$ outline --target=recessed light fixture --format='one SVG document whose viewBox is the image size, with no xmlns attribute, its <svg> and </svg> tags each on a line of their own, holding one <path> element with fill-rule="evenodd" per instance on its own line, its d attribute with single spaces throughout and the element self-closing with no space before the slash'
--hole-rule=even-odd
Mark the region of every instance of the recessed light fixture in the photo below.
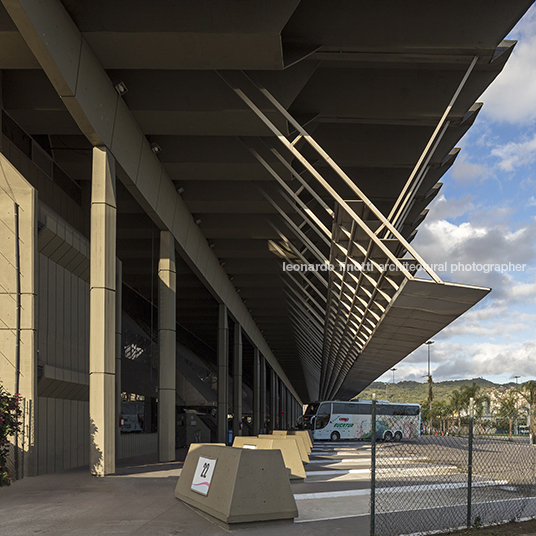
<svg viewBox="0 0 536 536">
<path fill-rule="evenodd" d="M 156 154 L 160 153 L 162 150 L 160 146 L 156 142 L 152 142 L 150 147 L 153 153 Z"/>
<path fill-rule="evenodd" d="M 128 89 L 125 84 L 122 80 L 116 80 L 113 84 L 115 89 L 120 96 L 122 96 L 128 92 Z"/>
</svg>

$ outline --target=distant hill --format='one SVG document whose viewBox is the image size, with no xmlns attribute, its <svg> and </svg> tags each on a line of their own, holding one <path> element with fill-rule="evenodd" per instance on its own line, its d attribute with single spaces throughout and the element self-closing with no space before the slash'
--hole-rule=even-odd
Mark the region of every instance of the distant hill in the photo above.
<svg viewBox="0 0 536 536">
<path fill-rule="evenodd" d="M 372 394 L 376 393 L 377 399 L 382 400 L 387 400 L 391 402 L 420 403 L 428 399 L 428 384 L 414 381 L 402 381 L 394 384 L 389 382 L 374 382 L 366 389 L 357 396 L 361 399 L 370 399 Z M 454 390 L 466 385 L 470 386 L 473 382 L 481 386 L 483 392 L 501 389 L 507 389 L 516 386 L 514 382 L 503 384 L 497 384 L 482 378 L 476 378 L 464 380 L 455 380 L 433 383 L 433 390 L 434 400 L 448 402 L 450 393 Z"/>
</svg>

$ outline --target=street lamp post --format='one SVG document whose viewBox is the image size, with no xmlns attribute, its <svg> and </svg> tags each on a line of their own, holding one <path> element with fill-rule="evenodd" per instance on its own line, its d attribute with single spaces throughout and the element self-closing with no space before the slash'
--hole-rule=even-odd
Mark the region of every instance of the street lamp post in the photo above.
<svg viewBox="0 0 536 536">
<path fill-rule="evenodd" d="M 392 368 L 391 370 L 393 374 L 393 382 L 392 380 L 393 386 L 393 393 L 394 395 L 394 390 L 395 378 L 394 374 L 397 369 L 396 368 Z"/>
<path fill-rule="evenodd" d="M 431 371 L 430 364 L 431 366 L 430 357 L 430 346 L 435 342 L 430 340 L 425 343 L 428 347 L 428 389 L 429 411 L 429 421 L 428 432 L 431 436 L 432 422 L 432 402 L 433 398 L 432 387 L 432 380 Z"/>
</svg>

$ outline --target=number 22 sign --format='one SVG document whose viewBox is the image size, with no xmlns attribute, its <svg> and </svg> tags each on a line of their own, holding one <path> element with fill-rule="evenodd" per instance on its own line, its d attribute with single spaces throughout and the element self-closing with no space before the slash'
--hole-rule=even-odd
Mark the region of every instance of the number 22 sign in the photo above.
<svg viewBox="0 0 536 536">
<path fill-rule="evenodd" d="M 208 493 L 216 462 L 216 459 L 212 459 L 200 456 L 195 471 L 191 486 L 192 490 L 197 492 L 206 496 Z"/>
</svg>

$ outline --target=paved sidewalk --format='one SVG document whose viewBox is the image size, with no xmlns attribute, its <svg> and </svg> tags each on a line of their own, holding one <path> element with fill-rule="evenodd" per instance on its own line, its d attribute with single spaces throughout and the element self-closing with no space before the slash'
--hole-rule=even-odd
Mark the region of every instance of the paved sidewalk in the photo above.
<svg viewBox="0 0 536 536">
<path fill-rule="evenodd" d="M 183 535 L 188 536 L 212 536 L 228 534 L 225 530 L 213 524 L 179 501 L 174 496 L 174 490 L 183 462 L 160 464 L 149 457 L 119 461 L 115 477 L 95 478 L 90 475 L 87 467 L 22 480 L 0 490 L 0 535 L 27 536 L 32 534 L 62 536 L 130 535 L 143 536 Z M 256 536 L 313 536 L 338 535 L 369 536 L 369 516 L 339 519 L 238 529 L 231 531 Z M 184 451 L 177 451 L 177 460 L 184 457 Z"/>
</svg>

